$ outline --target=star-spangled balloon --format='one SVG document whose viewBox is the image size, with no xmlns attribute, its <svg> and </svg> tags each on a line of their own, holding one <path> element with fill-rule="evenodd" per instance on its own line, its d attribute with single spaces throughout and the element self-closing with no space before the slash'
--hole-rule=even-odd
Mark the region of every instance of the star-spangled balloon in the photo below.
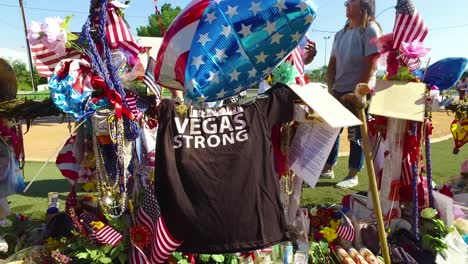
<svg viewBox="0 0 468 264">
<path fill-rule="evenodd" d="M 182 11 L 166 32 L 163 42 L 158 54 L 155 76 L 159 84 L 166 87 L 186 91 L 186 96 L 190 99 L 200 103 L 211 101 L 221 100 L 244 91 L 267 76 L 299 43 L 315 18 L 316 8 L 310 0 L 258 0 L 248 1 L 226 0 L 194 0 Z"/>
</svg>

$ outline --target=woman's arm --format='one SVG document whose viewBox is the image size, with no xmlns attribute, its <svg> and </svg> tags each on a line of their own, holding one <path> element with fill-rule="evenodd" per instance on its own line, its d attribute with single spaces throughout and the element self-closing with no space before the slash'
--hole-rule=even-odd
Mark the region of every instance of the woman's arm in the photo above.
<svg viewBox="0 0 468 264">
<path fill-rule="evenodd" d="M 376 67 L 377 61 L 380 55 L 379 53 L 375 53 L 364 57 L 364 69 L 361 75 L 359 82 L 362 83 L 368 83 L 372 75 L 376 69 Z"/>
<path fill-rule="evenodd" d="M 327 80 L 328 92 L 331 93 L 335 82 L 336 68 L 336 57 L 334 56 L 330 56 L 330 58 L 327 70 Z"/>
</svg>

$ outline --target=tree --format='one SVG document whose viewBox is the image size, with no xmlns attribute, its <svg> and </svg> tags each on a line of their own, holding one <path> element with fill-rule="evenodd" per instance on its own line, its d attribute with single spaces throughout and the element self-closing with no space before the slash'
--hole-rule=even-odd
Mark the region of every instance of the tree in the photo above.
<svg viewBox="0 0 468 264">
<path fill-rule="evenodd" d="M 137 36 L 156 37 L 162 37 L 163 35 L 161 31 L 160 26 L 159 20 L 161 19 L 164 30 L 168 30 L 167 29 L 175 19 L 182 9 L 178 5 L 174 8 L 168 3 L 161 6 L 161 14 L 160 18 L 157 17 L 156 14 L 153 14 L 148 17 L 148 26 L 140 26 L 137 30 Z"/>
<path fill-rule="evenodd" d="M 307 76 L 310 82 L 315 82 L 326 83 L 327 73 L 328 66 L 324 66 L 322 67 L 314 70 L 310 73 L 307 74 Z"/>
<path fill-rule="evenodd" d="M 27 68 L 26 63 L 18 59 L 4 58 L 11 66 L 16 76 L 19 86 L 20 89 L 27 90 L 31 90 L 31 77 L 30 73 Z M 40 84 L 44 84 L 47 83 L 47 79 L 39 77 L 38 73 L 36 69 L 37 68 L 33 68 L 33 73 L 34 83 L 36 86 Z"/>
</svg>

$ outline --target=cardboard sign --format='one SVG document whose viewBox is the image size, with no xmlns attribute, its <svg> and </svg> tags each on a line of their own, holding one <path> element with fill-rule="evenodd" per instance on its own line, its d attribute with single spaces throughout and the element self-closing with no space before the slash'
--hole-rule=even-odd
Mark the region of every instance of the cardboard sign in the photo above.
<svg viewBox="0 0 468 264">
<path fill-rule="evenodd" d="M 326 90 L 318 84 L 314 83 L 309 83 L 309 84 L 302 86 L 295 84 L 290 84 L 289 86 L 313 111 L 330 126 L 334 128 L 348 127 L 351 126 L 362 125 L 362 122 L 353 114 L 347 109 Z"/>
<path fill-rule="evenodd" d="M 370 103 L 369 113 L 371 114 L 400 119 L 422 122 L 424 121 L 425 106 L 425 91 L 426 87 L 424 83 L 406 82 L 400 82 L 377 80 L 375 92 Z"/>
</svg>

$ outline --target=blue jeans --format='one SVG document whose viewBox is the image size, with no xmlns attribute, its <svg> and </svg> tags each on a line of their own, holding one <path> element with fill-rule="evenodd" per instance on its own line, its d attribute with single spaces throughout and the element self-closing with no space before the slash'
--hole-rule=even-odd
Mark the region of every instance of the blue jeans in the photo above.
<svg viewBox="0 0 468 264">
<path fill-rule="evenodd" d="M 350 151 L 349 155 L 348 168 L 358 170 L 356 171 L 361 171 L 363 167 L 364 155 L 362 145 L 362 137 L 361 133 L 360 126 L 353 126 L 348 128 L 348 138 L 350 142 Z M 339 149 L 340 135 L 344 129 L 342 128 L 339 133 L 326 162 L 326 164 L 332 167 L 336 164 L 338 156 Z M 338 99 L 346 93 L 333 92 L 334 97 Z"/>
<path fill-rule="evenodd" d="M 350 149 L 348 165 L 348 169 L 354 169 L 358 171 L 361 171 L 363 167 L 364 155 L 362 147 L 362 137 L 360 129 L 360 126 L 354 126 L 348 128 L 348 136 L 350 143 Z M 332 167 L 336 164 L 338 156 L 340 139 L 340 135 L 344 129 L 341 129 L 334 144 L 327 160 L 326 164 Z"/>
</svg>

